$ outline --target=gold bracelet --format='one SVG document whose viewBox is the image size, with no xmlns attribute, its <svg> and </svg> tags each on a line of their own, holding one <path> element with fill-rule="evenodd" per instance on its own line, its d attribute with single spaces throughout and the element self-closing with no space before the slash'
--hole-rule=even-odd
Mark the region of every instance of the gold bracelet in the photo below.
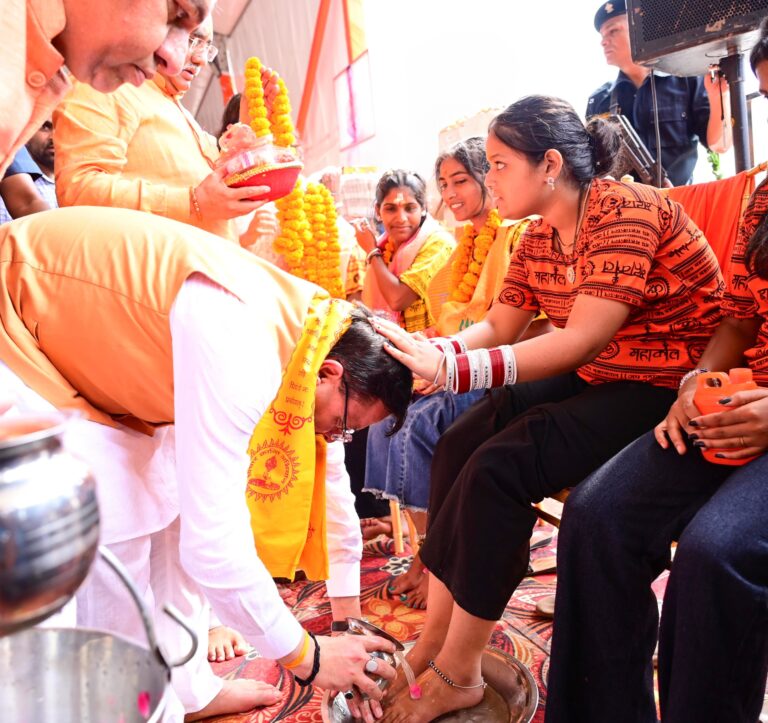
<svg viewBox="0 0 768 723">
<path fill-rule="evenodd" d="M 304 641 L 301 649 L 298 655 L 290 661 L 286 663 L 282 663 L 283 667 L 287 669 L 293 669 L 299 666 L 304 660 L 309 649 L 310 639 L 309 633 L 305 631 L 304 634 Z"/>
<path fill-rule="evenodd" d="M 196 192 L 194 187 L 190 187 L 190 206 L 198 220 L 198 221 L 202 221 L 202 215 L 200 207 L 197 199 Z"/>
</svg>

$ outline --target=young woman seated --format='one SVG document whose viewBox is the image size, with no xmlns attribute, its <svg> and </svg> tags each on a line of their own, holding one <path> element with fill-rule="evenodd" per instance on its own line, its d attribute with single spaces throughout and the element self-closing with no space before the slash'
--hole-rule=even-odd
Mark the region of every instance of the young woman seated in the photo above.
<svg viewBox="0 0 768 723">
<path fill-rule="evenodd" d="M 456 144 L 436 158 L 435 175 L 443 203 L 450 209 L 457 221 L 465 223 L 460 240 L 448 263 L 451 270 L 451 290 L 449 299 L 442 305 L 434 332 L 444 336 L 451 335 L 483 319 L 502 287 L 512 248 L 527 224 L 527 220 L 504 225 L 484 183 L 489 166 L 486 156 L 484 138 L 474 137 Z M 368 433 L 364 491 L 380 497 L 398 500 L 412 516 L 418 534 L 425 534 L 429 494 L 430 466 L 435 446 L 440 436 L 456 418 L 482 397 L 483 389 L 460 395 L 439 391 L 429 385 L 411 406 L 403 428 L 390 436 L 391 420 L 371 426 Z M 426 607 L 428 582 L 424 567 L 417 552 L 409 570 L 394 581 L 388 590 L 411 608 Z M 526 335 L 548 331 L 548 321 L 542 319 L 533 322 Z M 376 531 L 386 531 L 386 527 L 378 526 Z"/>
<path fill-rule="evenodd" d="M 566 504 L 558 553 L 558 580 L 546 715 L 547 722 L 586 721 L 632 721 L 656 723 L 652 655 L 658 638 L 659 703 L 663 722 L 720 721 L 751 723 L 761 716 L 768 672 L 768 372 L 768 185 L 764 181 L 752 197 L 726 275 L 725 318 L 663 421 L 579 485 Z M 702 414 L 693 402 L 699 372 L 745 366 L 750 366 L 759 388 L 719 394 L 720 412 Z M 768 37 L 765 26 L 750 59 L 764 94 L 768 91 Z M 672 541 L 678 541 L 664 597 L 660 628 L 657 601 L 650 585 L 669 563 Z M 705 449 L 720 465 L 701 456 Z"/>
<path fill-rule="evenodd" d="M 614 131 L 597 118 L 587 130 L 571 106 L 555 97 L 529 96 L 513 104 L 491 122 L 486 149 L 491 167 L 485 180 L 502 217 L 536 216 L 513 253 L 504 287 L 485 319 L 454 337 L 432 343 L 415 339 L 381 318 L 374 325 L 392 341 L 391 353 L 423 378 L 459 393 L 487 386 L 495 389 L 456 421 L 438 441 L 431 470 L 430 521 L 421 559 L 429 571 L 429 595 L 425 627 L 409 656 L 424 694 L 413 701 L 401 676 L 392 685 L 383 720 L 424 723 L 446 712 L 475 705 L 483 698 L 482 654 L 509 598 L 527 571 L 530 535 L 537 516 L 530 504 L 580 481 L 665 415 L 681 377 L 695 365 L 719 319 L 723 283 L 714 253 L 682 208 L 650 187 L 603 180 L 620 143 Z M 556 328 L 553 332 L 520 342 L 521 335 L 541 310 Z"/>
</svg>

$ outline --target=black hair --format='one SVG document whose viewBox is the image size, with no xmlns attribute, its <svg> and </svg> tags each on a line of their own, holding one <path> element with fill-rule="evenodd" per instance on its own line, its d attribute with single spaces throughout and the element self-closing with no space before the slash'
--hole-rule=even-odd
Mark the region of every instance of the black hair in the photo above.
<svg viewBox="0 0 768 723">
<path fill-rule="evenodd" d="M 768 17 L 761 21 L 759 38 L 753 47 L 750 53 L 749 60 L 752 71 L 756 74 L 756 69 L 757 65 L 764 61 L 768 60 Z"/>
<path fill-rule="evenodd" d="M 437 157 L 435 164 L 435 175 L 439 186 L 440 169 L 443 162 L 450 158 L 461 164 L 472 179 L 480 186 L 482 194 L 481 201 L 483 207 L 488 199 L 489 193 L 485 185 L 485 176 L 490 169 L 490 165 L 487 159 L 485 149 L 485 140 L 478 136 L 473 136 L 455 144 Z"/>
<path fill-rule="evenodd" d="M 426 186 L 425 182 L 419 174 L 401 169 L 396 169 L 385 172 L 378 181 L 375 192 L 375 203 L 378 208 L 392 189 L 402 187 L 406 187 L 412 192 L 416 200 L 426 213 L 427 208 L 426 197 Z"/>
<path fill-rule="evenodd" d="M 218 139 L 225 133 L 229 126 L 239 122 L 241 94 L 237 93 L 232 96 L 225 107 L 222 115 L 220 132 L 216 135 Z"/>
<path fill-rule="evenodd" d="M 586 127 L 570 104 L 563 100 L 550 96 L 532 95 L 523 98 L 512 104 L 490 122 L 489 131 L 504 144 L 525 155 L 532 164 L 540 163 L 549 149 L 557 150 L 563 157 L 565 175 L 581 186 L 597 177 L 610 174 L 621 149 L 621 139 L 617 130 L 603 119 L 594 117 Z"/>
<path fill-rule="evenodd" d="M 758 223 L 748 243 L 745 258 L 745 262 L 749 271 L 755 274 L 762 279 L 768 280 L 768 214 L 764 214 Z"/>
<path fill-rule="evenodd" d="M 364 401 L 381 401 L 389 413 L 395 418 L 393 427 L 389 430 L 388 435 L 394 434 L 403 424 L 411 398 L 413 381 L 413 375 L 407 367 L 397 360 L 384 349 L 387 339 L 374 330 L 369 320 L 374 315 L 365 307 L 359 303 L 352 311 L 352 321 L 346 332 L 341 336 L 328 354 L 327 358 L 337 360 L 344 368 L 344 378 L 349 387 L 350 393 Z"/>
</svg>

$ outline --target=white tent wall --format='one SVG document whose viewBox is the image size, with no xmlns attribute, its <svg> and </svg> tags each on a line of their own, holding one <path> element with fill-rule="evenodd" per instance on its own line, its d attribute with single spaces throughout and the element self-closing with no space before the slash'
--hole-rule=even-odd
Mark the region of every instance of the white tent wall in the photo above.
<svg viewBox="0 0 768 723">
<path fill-rule="evenodd" d="M 527 93 L 544 93 L 566 98 L 582 115 L 589 95 L 600 84 L 615 77 L 616 69 L 606 66 L 592 19 L 598 4 L 595 0 L 552 0 L 540 3 L 501 2 L 494 0 L 364 0 L 365 30 L 369 53 L 375 136 L 343 151 L 339 149 L 339 134 L 333 78 L 348 65 L 341 0 L 332 0 L 311 103 L 302 140 L 306 170 L 309 174 L 327 165 L 377 166 L 383 169 L 404 166 L 430 175 L 441 130 L 485 109 L 503 107 Z M 213 19 L 218 31 L 227 34 L 235 75 L 241 78 L 245 60 L 254 53 L 284 76 L 297 119 L 320 0 L 218 0 Z M 200 77 L 185 101 L 206 128 L 215 132 L 219 127 L 222 104 L 218 81 Z M 712 180 L 706 161 L 698 162 L 696 180 Z M 443 133 L 443 140 L 457 133 Z"/>
<path fill-rule="evenodd" d="M 227 41 L 238 89 L 242 91 L 242 76 L 246 59 L 255 54 L 267 65 L 279 72 L 288 86 L 295 122 L 299 111 L 320 0 L 249 0 Z M 305 129 L 301 141 L 306 173 L 340 162 L 333 79 L 347 64 L 342 0 L 332 0 Z M 223 107 L 222 96 L 218 80 L 210 70 L 196 81 L 198 95 L 191 90 L 184 102 L 192 110 L 203 127 L 214 133 L 219 129 Z M 222 0 L 214 11 L 214 24 L 217 25 L 217 14 L 225 5 L 228 12 L 232 3 Z"/>
</svg>

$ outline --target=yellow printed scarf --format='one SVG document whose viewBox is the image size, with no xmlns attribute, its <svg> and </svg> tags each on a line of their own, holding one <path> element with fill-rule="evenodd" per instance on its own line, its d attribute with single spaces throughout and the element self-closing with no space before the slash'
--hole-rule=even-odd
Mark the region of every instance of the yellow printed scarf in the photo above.
<svg viewBox="0 0 768 723">
<path fill-rule="evenodd" d="M 301 336 L 286 367 L 277 395 L 255 428 L 248 447 L 250 461 L 246 496 L 258 555 L 273 577 L 293 578 L 297 569 L 303 569 L 311 581 L 328 579 L 329 567 L 326 534 L 325 478 L 326 474 L 326 441 L 315 433 L 314 406 L 318 371 L 331 348 L 349 326 L 351 306 L 346 302 L 318 295 L 312 301 Z"/>
</svg>

